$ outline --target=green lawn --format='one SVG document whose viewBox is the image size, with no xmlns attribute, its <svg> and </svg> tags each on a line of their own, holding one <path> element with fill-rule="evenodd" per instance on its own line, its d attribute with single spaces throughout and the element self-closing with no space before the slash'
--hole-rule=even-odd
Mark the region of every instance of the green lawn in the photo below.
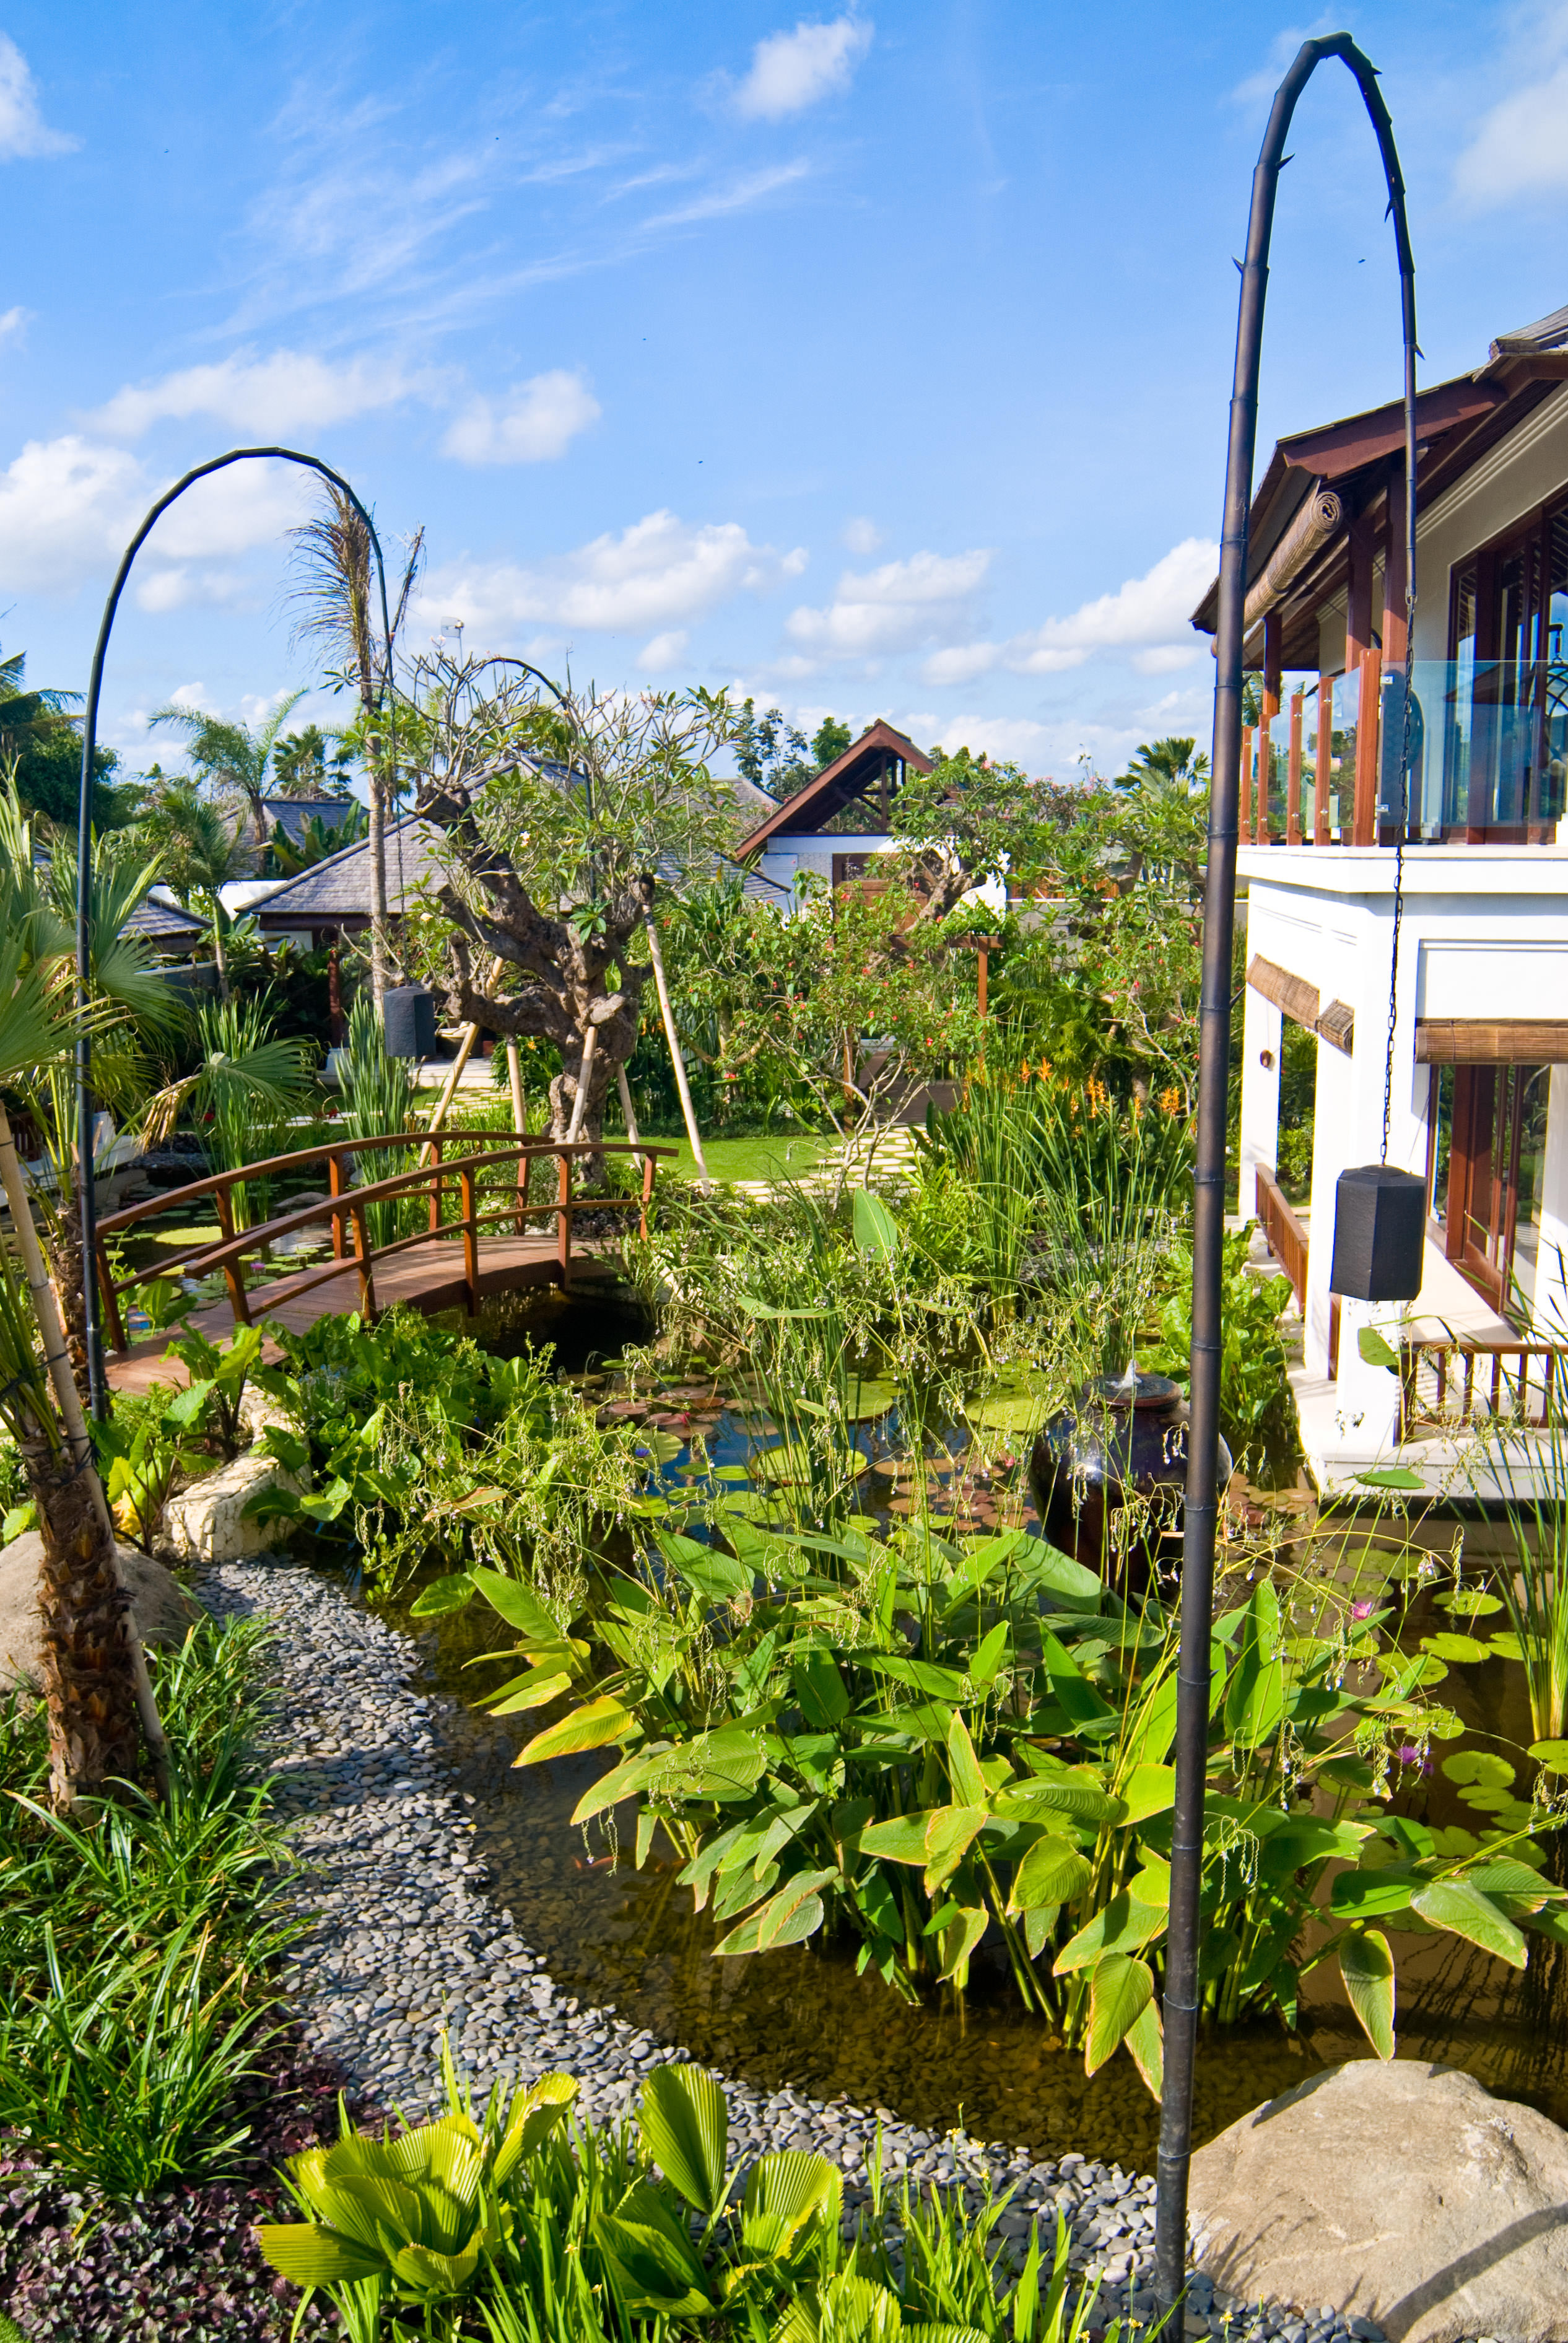
<svg viewBox="0 0 1568 2343">
<path fill-rule="evenodd" d="M 731 1139 L 704 1138 L 704 1152 L 711 1176 L 717 1182 L 742 1180 L 774 1180 L 798 1176 L 815 1163 L 836 1143 L 829 1137 L 776 1134 Z M 678 1147 L 675 1157 L 659 1159 L 659 1178 L 679 1176 L 690 1180 L 698 1177 L 696 1162 L 686 1137 L 651 1136 L 650 1144 Z"/>
</svg>

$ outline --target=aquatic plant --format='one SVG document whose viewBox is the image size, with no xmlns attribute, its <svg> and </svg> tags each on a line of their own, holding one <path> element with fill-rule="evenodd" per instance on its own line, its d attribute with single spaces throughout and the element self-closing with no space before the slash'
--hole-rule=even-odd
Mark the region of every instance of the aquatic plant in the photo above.
<svg viewBox="0 0 1568 2343">
<path fill-rule="evenodd" d="M 1161 2073 L 1156 1991 L 1168 1917 L 1177 1620 L 1151 1599 L 1132 1609 L 1091 1573 L 1024 1532 L 943 1539 L 918 1522 L 888 1534 L 864 1516 L 819 1534 L 781 1523 L 768 1493 L 739 1488 L 709 1505 L 703 1541 L 673 1525 L 668 1501 L 649 1496 L 639 1565 L 602 1574 L 569 1617 L 548 1610 L 528 1586 L 478 1570 L 470 1584 L 515 1630 L 521 1668 L 489 1696 L 493 1714 L 529 1712 L 567 1694 L 574 1704 L 525 1745 L 520 1764 L 614 1746 L 619 1760 L 578 1803 L 579 1825 L 632 1805 L 638 1865 L 662 1834 L 684 1864 L 679 1877 L 725 1926 L 719 1955 L 768 1952 L 836 1928 L 859 1940 L 858 1963 L 908 1996 L 930 1977 L 962 1987 L 987 1937 L 1006 1956 L 1020 1996 L 1099 2067 L 1124 2040 L 1151 2088 Z M 1401 1651 L 1399 1597 L 1359 1615 L 1340 1577 L 1261 1554 L 1251 1591 L 1216 1621 L 1206 1835 L 1204 2006 L 1222 2022 L 1267 2007 L 1293 2021 L 1302 1968 L 1335 1956 L 1370 2040 L 1392 2055 L 1393 1965 L 1376 1919 L 1406 1910 L 1522 1965 L 1524 1927 L 1562 1932 L 1560 1891 L 1542 1882 L 1533 1823 L 1508 1811 L 1456 1846 L 1391 1813 L 1379 1795 L 1390 1747 L 1459 1736 L 1459 1719 L 1426 1696 L 1447 1671 L 1440 1648 Z M 1385 1551 L 1365 1541 L 1355 1584 L 1396 1589 L 1410 1555 L 1396 1525 Z M 1342 1865 L 1328 1902 L 1329 1934 L 1308 1954 L 1300 1942 L 1332 1865 Z"/>
</svg>

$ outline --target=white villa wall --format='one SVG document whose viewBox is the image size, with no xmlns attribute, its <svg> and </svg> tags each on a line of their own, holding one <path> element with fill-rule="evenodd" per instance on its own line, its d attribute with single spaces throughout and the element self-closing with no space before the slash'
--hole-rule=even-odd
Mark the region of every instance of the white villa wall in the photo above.
<svg viewBox="0 0 1568 2343">
<path fill-rule="evenodd" d="M 760 875 L 786 890 L 792 890 L 798 872 L 819 877 L 825 884 L 831 884 L 834 860 L 836 856 L 859 854 L 885 855 L 893 852 L 902 841 L 885 833 L 820 832 L 785 836 L 776 840 L 759 856 L 757 866 Z M 1006 910 L 1005 890 L 1000 884 L 989 883 L 971 892 L 1001 917 Z"/>
<path fill-rule="evenodd" d="M 1342 1170 L 1380 1159 L 1392 944 L 1393 856 L 1386 850 L 1244 849 L 1238 866 L 1249 887 L 1247 949 L 1316 985 L 1322 1007 L 1337 998 L 1355 1011 L 1353 1057 L 1319 1040 L 1305 1349 L 1308 1373 L 1327 1375 L 1334 1189 Z M 1388 1161 L 1400 1168 L 1425 1172 L 1430 1074 L 1413 1060 L 1416 1016 L 1491 1019 L 1568 1018 L 1568 850 L 1426 846 L 1405 857 Z M 1394 1374 L 1361 1360 L 1357 1339 L 1362 1325 L 1397 1326 L 1403 1308 L 1342 1300 L 1336 1408 L 1343 1431 L 1362 1453 L 1375 1453 L 1394 1439 L 1398 1395 Z M 1244 1041 L 1241 1119 L 1253 1161 L 1263 1159 L 1271 1078 Z M 1548 1154 L 1557 1209 L 1568 1223 L 1568 1086 L 1553 1080 Z"/>
</svg>

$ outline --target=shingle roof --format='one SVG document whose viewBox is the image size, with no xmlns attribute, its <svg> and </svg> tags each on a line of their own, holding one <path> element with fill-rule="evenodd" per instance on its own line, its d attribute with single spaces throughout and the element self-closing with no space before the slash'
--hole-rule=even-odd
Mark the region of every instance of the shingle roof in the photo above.
<svg viewBox="0 0 1568 2343">
<path fill-rule="evenodd" d="M 350 796 L 297 797 L 264 796 L 261 807 L 270 827 L 282 827 L 286 837 L 294 847 L 301 845 L 311 819 L 318 819 L 323 830 L 330 834 L 355 810 L 365 811 L 361 802 Z"/>
<path fill-rule="evenodd" d="M 255 907 L 262 929 L 275 931 L 369 920 L 371 914 L 371 856 L 368 841 L 361 841 L 319 862 Z M 443 880 L 442 834 L 437 826 L 410 815 L 388 829 L 387 836 L 387 881 L 388 915 L 398 917 L 407 898 L 427 885 L 433 889 Z M 747 897 L 781 906 L 789 900 L 789 891 L 755 872 L 726 863 L 740 879 Z M 668 856 L 661 859 L 658 876 L 667 886 L 678 885 L 683 873 L 678 861 Z"/>
<path fill-rule="evenodd" d="M 120 933 L 156 943 L 181 943 L 206 934 L 207 927 L 202 920 L 174 906 L 162 903 L 148 896 L 138 904 L 123 924 Z"/>
</svg>

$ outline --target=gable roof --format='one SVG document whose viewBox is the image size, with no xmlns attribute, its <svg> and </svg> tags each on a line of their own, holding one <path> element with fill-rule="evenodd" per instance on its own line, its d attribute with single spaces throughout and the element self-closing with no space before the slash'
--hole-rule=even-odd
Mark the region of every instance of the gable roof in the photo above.
<svg viewBox="0 0 1568 2343">
<path fill-rule="evenodd" d="M 121 935 L 131 936 L 168 948 L 176 948 L 207 933 L 206 922 L 170 903 L 165 903 L 149 893 L 132 910 L 121 927 Z"/>
<path fill-rule="evenodd" d="M 1283 666 L 1310 669 L 1317 667 L 1316 610 L 1343 587 L 1347 564 L 1346 538 L 1350 522 L 1382 507 L 1392 471 L 1402 471 L 1403 404 L 1398 399 L 1280 439 L 1252 498 L 1249 531 L 1247 585 L 1251 588 L 1309 497 L 1328 488 L 1342 501 L 1343 521 L 1275 598 L 1283 619 Z M 1417 508 L 1430 506 L 1568 380 L 1568 308 L 1495 339 L 1483 366 L 1420 392 L 1417 398 Z M 1217 578 L 1192 615 L 1192 627 L 1211 636 L 1219 620 Z M 1258 639 L 1255 628 L 1247 640 L 1249 663 L 1257 664 Z"/>
<path fill-rule="evenodd" d="M 815 834 L 875 781 L 890 759 L 930 773 L 933 763 L 912 740 L 883 719 L 878 719 L 848 749 L 766 817 L 735 850 L 739 860 L 748 860 L 778 836 Z M 881 825 L 868 823 L 869 831 Z"/>
</svg>

